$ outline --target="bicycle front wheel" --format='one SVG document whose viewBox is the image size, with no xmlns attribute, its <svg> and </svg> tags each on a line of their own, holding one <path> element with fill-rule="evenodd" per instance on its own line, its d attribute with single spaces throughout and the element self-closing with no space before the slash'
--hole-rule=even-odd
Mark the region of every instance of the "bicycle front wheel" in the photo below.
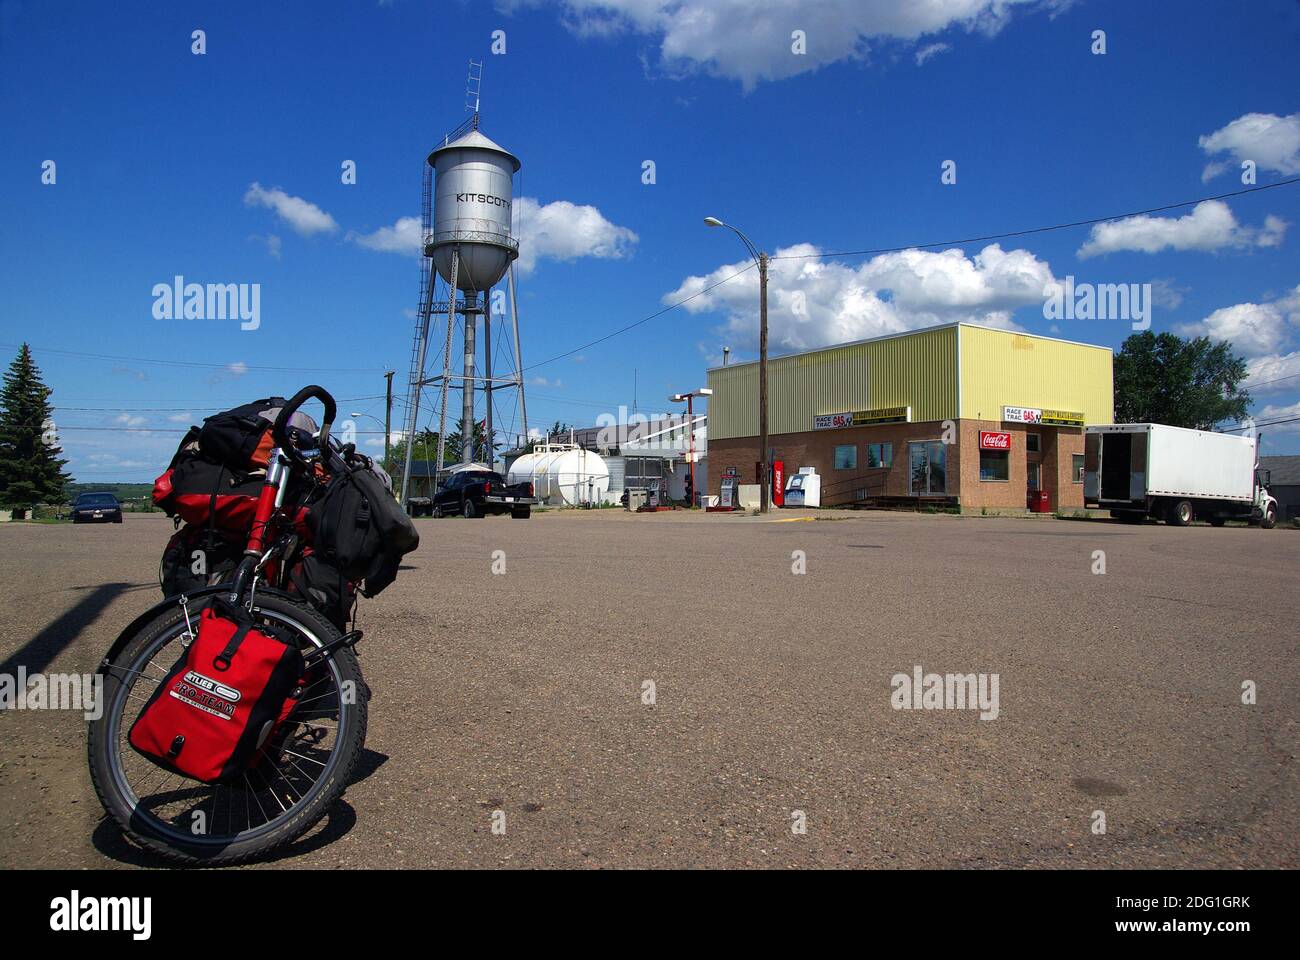
<svg viewBox="0 0 1300 960">
<path fill-rule="evenodd" d="M 92 782 L 105 809 L 136 844 L 173 861 L 192 866 L 228 866 L 263 856 L 306 833 L 344 792 L 364 744 L 369 696 L 353 651 L 342 647 L 314 660 L 307 677 L 308 685 L 292 714 L 263 747 L 240 781 L 209 786 L 156 766 L 130 748 L 127 738 L 132 722 L 191 639 L 190 630 L 209 601 L 200 598 L 185 610 L 178 601 L 145 625 L 106 669 L 101 716 L 89 725 L 88 752 Z M 274 594 L 258 594 L 252 613 L 255 621 L 276 627 L 282 636 L 292 636 L 306 655 L 340 637 L 339 630 L 308 605 Z"/>
</svg>

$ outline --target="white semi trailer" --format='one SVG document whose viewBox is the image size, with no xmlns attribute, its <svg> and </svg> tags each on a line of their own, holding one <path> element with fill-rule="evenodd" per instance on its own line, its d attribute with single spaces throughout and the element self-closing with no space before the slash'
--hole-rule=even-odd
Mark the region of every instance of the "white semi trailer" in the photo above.
<svg viewBox="0 0 1300 960">
<path fill-rule="evenodd" d="M 1146 516 L 1163 519 L 1172 526 L 1188 526 L 1195 517 L 1221 527 L 1228 519 L 1241 519 L 1266 529 L 1274 527 L 1279 508 L 1259 475 L 1256 438 L 1145 423 L 1086 426 L 1085 430 L 1084 497 L 1087 506 L 1110 510 L 1112 516 L 1124 521 L 1140 523 Z"/>
</svg>

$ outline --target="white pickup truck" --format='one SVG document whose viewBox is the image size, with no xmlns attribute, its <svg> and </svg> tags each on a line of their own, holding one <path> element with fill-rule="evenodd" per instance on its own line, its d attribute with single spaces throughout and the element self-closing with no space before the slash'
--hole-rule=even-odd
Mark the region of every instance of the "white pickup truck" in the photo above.
<svg viewBox="0 0 1300 960">
<path fill-rule="evenodd" d="M 1177 526 L 1187 526 L 1195 519 L 1206 519 L 1212 526 L 1222 526 L 1228 519 L 1240 519 L 1269 530 L 1276 524 L 1278 505 L 1259 476 L 1256 438 L 1145 423 L 1086 426 L 1085 431 L 1084 497 L 1087 506 L 1110 510 L 1112 516 L 1128 522 L 1142 522 L 1147 515 Z"/>
</svg>

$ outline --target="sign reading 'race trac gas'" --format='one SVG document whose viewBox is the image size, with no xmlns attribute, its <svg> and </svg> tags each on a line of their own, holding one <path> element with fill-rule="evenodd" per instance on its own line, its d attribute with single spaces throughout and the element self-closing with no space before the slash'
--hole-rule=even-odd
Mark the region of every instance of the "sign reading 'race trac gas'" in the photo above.
<svg viewBox="0 0 1300 960">
<path fill-rule="evenodd" d="M 1072 426 L 1084 426 L 1085 418 L 1082 412 L 1008 406 L 1003 406 L 1003 422 L 1014 423 L 1057 425 Z"/>
<path fill-rule="evenodd" d="M 910 422 L 910 405 L 901 407 L 877 408 L 868 410 L 818 415 L 813 417 L 813 429 L 817 430 L 900 422 Z"/>
</svg>

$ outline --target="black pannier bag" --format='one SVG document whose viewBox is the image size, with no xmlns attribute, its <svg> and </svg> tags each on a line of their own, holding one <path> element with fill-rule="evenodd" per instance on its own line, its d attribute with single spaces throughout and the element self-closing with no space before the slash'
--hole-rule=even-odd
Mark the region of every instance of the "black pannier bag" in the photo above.
<svg viewBox="0 0 1300 960">
<path fill-rule="evenodd" d="M 243 551 L 243 542 L 237 543 L 219 536 L 210 526 L 204 527 L 187 524 L 176 531 L 168 542 L 160 562 L 159 581 L 164 597 L 191 593 L 212 583 L 224 582 L 237 565 Z"/>
<path fill-rule="evenodd" d="M 345 463 L 328 482 L 323 491 L 307 508 L 306 520 L 316 556 L 335 568 L 347 580 L 356 583 L 364 581 L 362 591 L 366 597 L 374 597 L 395 579 L 402 557 L 419 547 L 419 536 L 411 520 L 375 472 L 369 458 L 356 454 L 349 444 L 341 455 Z"/>
<path fill-rule="evenodd" d="M 198 433 L 198 445 L 205 458 L 243 473 L 266 468 L 273 443 L 271 428 L 275 416 L 285 403 L 284 398 L 267 398 L 237 407 L 206 418 Z"/>
<path fill-rule="evenodd" d="M 335 567 L 314 554 L 307 554 L 289 570 L 288 591 L 305 599 L 342 631 L 346 632 L 356 601 L 356 592 L 353 584 Z"/>
</svg>

